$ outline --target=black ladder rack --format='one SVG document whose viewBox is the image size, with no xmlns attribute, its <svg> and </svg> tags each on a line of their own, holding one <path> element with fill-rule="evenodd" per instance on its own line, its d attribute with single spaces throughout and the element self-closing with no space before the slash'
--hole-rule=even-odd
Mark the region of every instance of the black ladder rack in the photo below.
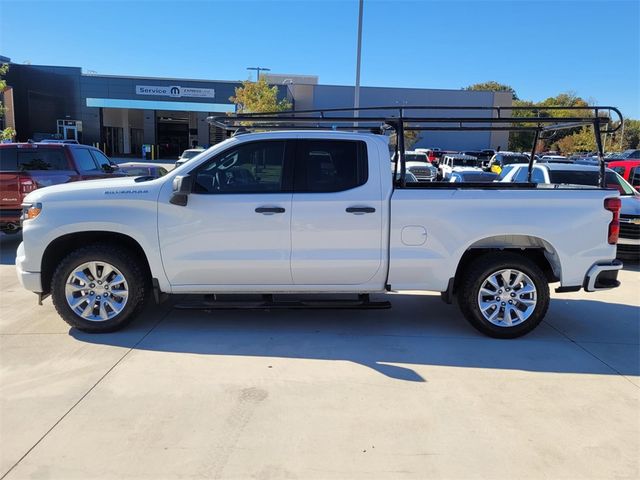
<svg viewBox="0 0 640 480">
<path fill-rule="evenodd" d="M 601 136 L 619 130 L 623 122 L 623 116 L 617 108 L 610 106 L 559 106 L 539 107 L 535 106 L 489 107 L 467 106 L 424 106 L 397 105 L 391 106 L 335 108 L 261 113 L 240 113 L 223 116 L 207 117 L 210 123 L 221 128 L 241 133 L 253 130 L 332 130 L 365 131 L 381 134 L 392 131 L 397 134 L 396 152 L 401 174 L 396 186 L 405 187 L 404 131 L 489 131 L 534 132 L 534 138 L 529 165 L 528 179 L 530 183 L 536 145 L 541 136 L 562 130 L 589 126 L 593 127 L 600 163 L 599 185 L 604 188 L 605 170 L 604 155 Z M 569 112 L 573 116 L 557 117 L 549 116 L 547 112 L 554 110 Z"/>
</svg>

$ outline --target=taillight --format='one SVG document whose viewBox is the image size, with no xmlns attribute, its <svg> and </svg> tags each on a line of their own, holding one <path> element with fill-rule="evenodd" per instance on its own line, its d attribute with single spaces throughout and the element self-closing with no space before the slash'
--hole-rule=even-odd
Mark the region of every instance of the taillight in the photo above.
<svg viewBox="0 0 640 480">
<path fill-rule="evenodd" d="M 620 229 L 620 225 L 619 218 L 620 220 L 621 199 L 616 197 L 617 198 L 609 198 L 605 199 L 604 204 L 605 209 L 612 212 L 613 216 L 612 220 L 609 225 L 608 234 L 608 244 L 616 244 L 618 240 Z"/>
<path fill-rule="evenodd" d="M 37 189 L 37 185 L 36 184 L 30 177 L 20 176 L 18 180 L 19 185 L 20 189 L 20 193 L 25 195 Z"/>
</svg>

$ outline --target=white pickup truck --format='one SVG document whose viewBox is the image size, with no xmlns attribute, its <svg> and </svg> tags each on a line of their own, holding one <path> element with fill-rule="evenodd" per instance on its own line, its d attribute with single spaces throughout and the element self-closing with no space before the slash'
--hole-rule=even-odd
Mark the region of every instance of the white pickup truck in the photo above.
<svg viewBox="0 0 640 480">
<path fill-rule="evenodd" d="M 24 201 L 23 240 L 18 249 L 16 263 L 20 283 L 43 298 L 50 294 L 58 314 L 72 326 L 88 332 L 114 331 L 131 320 L 151 294 L 217 294 L 224 293 L 291 294 L 342 293 L 365 294 L 392 291 L 441 291 L 445 302 L 456 296 L 464 316 L 479 330 L 494 337 L 513 338 L 529 332 L 541 322 L 549 306 L 549 282 L 560 282 L 557 291 L 600 290 L 618 286 L 617 273 L 623 264 L 615 260 L 619 200 L 617 191 L 594 188 L 558 188 L 528 184 L 493 184 L 417 183 L 399 187 L 393 185 L 387 136 L 371 133 L 295 130 L 237 135 L 209 149 L 162 178 L 118 178 L 47 187 L 30 193 Z"/>
</svg>

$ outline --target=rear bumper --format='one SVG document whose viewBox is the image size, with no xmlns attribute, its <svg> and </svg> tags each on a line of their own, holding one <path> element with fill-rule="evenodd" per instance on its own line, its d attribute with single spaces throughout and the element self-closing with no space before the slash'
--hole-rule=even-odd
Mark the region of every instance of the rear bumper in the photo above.
<svg viewBox="0 0 640 480">
<path fill-rule="evenodd" d="M 0 209 L 0 224 L 14 223 L 19 225 L 22 214 L 22 209 Z"/>
<path fill-rule="evenodd" d="M 587 292 L 591 292 L 610 289 L 618 287 L 620 283 L 617 279 L 619 270 L 623 268 L 623 263 L 618 260 L 613 260 L 609 262 L 603 262 L 597 263 L 590 268 L 585 277 L 583 287 Z"/>
<path fill-rule="evenodd" d="M 23 270 L 22 266 L 25 260 L 24 245 L 22 242 L 18 248 L 16 254 L 16 271 L 20 284 L 27 290 L 38 293 L 43 292 L 40 272 L 31 272 Z"/>
<path fill-rule="evenodd" d="M 640 246 L 640 238 L 627 238 L 619 237 L 617 243 L 619 245 L 629 245 Z"/>
</svg>

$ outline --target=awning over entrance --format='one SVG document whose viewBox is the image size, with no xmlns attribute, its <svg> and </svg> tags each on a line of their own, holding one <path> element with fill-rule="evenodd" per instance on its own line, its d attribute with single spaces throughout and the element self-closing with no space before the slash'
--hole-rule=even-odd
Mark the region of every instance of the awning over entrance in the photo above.
<svg viewBox="0 0 640 480">
<path fill-rule="evenodd" d="M 120 108 L 154 110 L 190 111 L 199 112 L 235 112 L 235 105 L 229 104 L 188 102 L 172 101 L 156 101 L 140 100 L 97 98 L 86 98 L 86 107 Z"/>
</svg>

